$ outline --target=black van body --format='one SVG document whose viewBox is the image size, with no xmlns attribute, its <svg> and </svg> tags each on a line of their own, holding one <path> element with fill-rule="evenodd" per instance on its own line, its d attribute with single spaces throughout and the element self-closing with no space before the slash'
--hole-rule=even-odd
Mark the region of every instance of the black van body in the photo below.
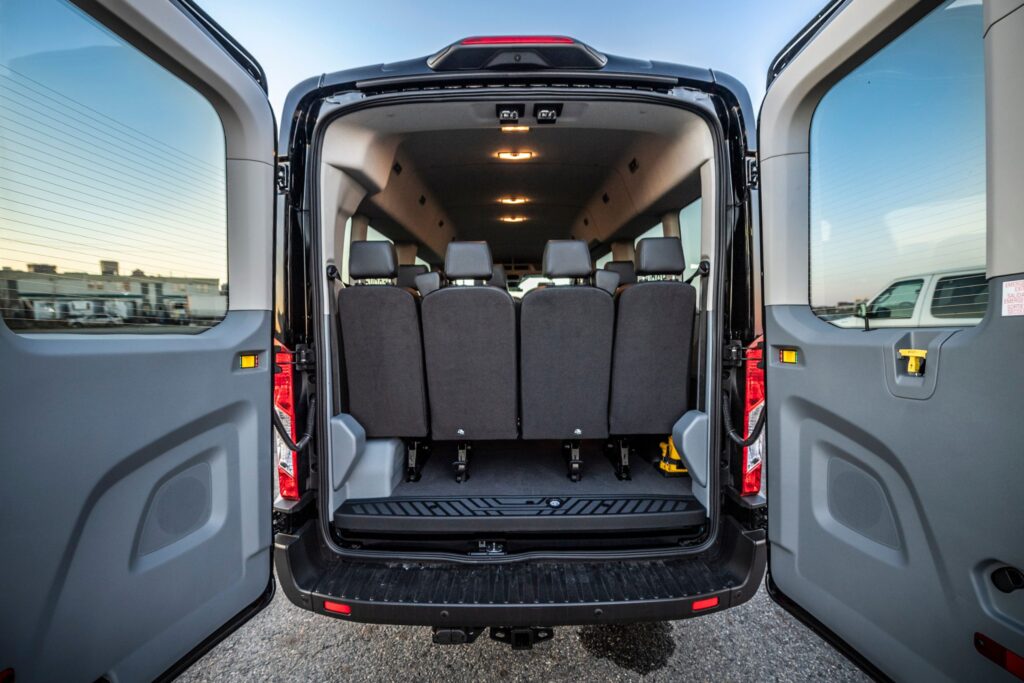
<svg viewBox="0 0 1024 683">
<path fill-rule="evenodd" d="M 720 515 L 712 514 L 714 540 L 696 555 L 692 551 L 635 548 L 579 551 L 488 552 L 481 542 L 481 553 L 387 552 L 345 546 L 342 555 L 324 541 L 329 532 L 324 515 L 317 513 L 318 478 L 325 469 L 315 446 L 301 454 L 302 499 L 275 505 L 275 569 L 285 593 L 295 605 L 326 615 L 373 623 L 422 624 L 470 635 L 445 635 L 438 638 L 471 638 L 480 626 L 524 628 L 696 617 L 746 602 L 757 590 L 766 569 L 764 497 L 740 498 L 733 482 L 738 477 L 737 445 L 711 429 L 721 456 Z M 683 65 L 602 56 L 603 66 L 570 65 L 580 50 L 588 56 L 593 52 L 575 41 L 571 50 L 503 45 L 481 54 L 456 46 L 428 58 L 342 71 L 306 80 L 288 95 L 278 146 L 282 153 L 276 287 L 275 342 L 297 353 L 305 396 L 312 396 L 318 383 L 316 349 L 325 348 L 316 324 L 324 304 L 312 285 L 326 275 L 310 269 L 319 260 L 314 236 L 315 183 L 311 182 L 323 109 L 350 101 L 353 108 L 382 102 L 441 101 L 465 95 L 515 100 L 515 92 L 542 89 L 553 98 L 581 94 L 641 101 L 676 97 L 691 107 L 698 98 L 716 135 L 717 156 L 729 162 L 720 170 L 720 216 L 729 227 L 719 241 L 719 263 L 725 264 L 714 307 L 716 338 L 725 340 L 716 375 L 724 377 L 721 394 L 730 397 L 731 423 L 740 424 L 745 377 L 743 351 L 760 336 L 758 239 L 755 209 L 751 207 L 751 188 L 756 187 L 754 115 L 745 89 L 729 75 Z M 525 68 L 506 67 L 517 63 L 518 52 L 530 53 L 533 64 Z M 712 425 L 720 418 L 720 398 L 711 404 Z M 327 443 L 321 429 L 311 443 Z M 324 605 L 344 603 L 343 613 Z"/>
</svg>

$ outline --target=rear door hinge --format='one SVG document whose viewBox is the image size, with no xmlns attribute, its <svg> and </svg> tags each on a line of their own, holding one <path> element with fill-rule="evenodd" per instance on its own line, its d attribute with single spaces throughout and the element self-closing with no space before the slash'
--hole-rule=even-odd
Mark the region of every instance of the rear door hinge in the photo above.
<svg viewBox="0 0 1024 683">
<path fill-rule="evenodd" d="M 731 340 L 724 346 L 723 359 L 722 363 L 724 367 L 740 367 L 744 359 L 744 346 L 740 340 Z"/>
<path fill-rule="evenodd" d="M 758 189 L 759 185 L 759 166 L 757 158 L 755 155 L 748 155 L 745 159 L 745 175 L 746 183 L 749 189 Z"/>
<path fill-rule="evenodd" d="M 304 344 L 297 345 L 294 360 L 294 366 L 297 371 L 304 372 L 312 372 L 316 366 L 315 356 L 313 348 Z"/>
<path fill-rule="evenodd" d="M 278 156 L 275 168 L 275 181 L 276 189 L 279 194 L 287 194 L 291 188 L 291 182 L 290 163 L 287 156 Z"/>
</svg>

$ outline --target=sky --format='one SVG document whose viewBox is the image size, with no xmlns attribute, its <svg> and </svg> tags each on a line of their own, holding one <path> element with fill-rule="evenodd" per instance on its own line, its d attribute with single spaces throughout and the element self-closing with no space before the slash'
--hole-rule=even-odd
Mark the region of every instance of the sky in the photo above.
<svg viewBox="0 0 1024 683">
<path fill-rule="evenodd" d="M 199 94 L 65 0 L 5 0 L 0 3 L 0 266 L 23 270 L 28 262 L 55 264 L 60 272 L 99 272 L 99 260 L 118 260 L 122 275 L 138 269 L 150 274 L 226 279 L 226 215 L 223 129 L 211 105 Z M 872 296 L 892 279 L 946 268 L 984 266 L 985 187 L 983 59 L 980 0 L 949 0 L 845 77 L 826 94 L 816 111 L 811 138 L 811 304 L 828 305 Z M 576 37 L 604 53 L 715 68 L 744 82 L 758 111 L 769 61 L 820 9 L 824 0 L 638 1 L 617 3 L 521 0 L 515 3 L 291 0 L 201 0 L 207 11 L 260 61 L 268 75 L 270 100 L 280 119 L 282 103 L 293 84 L 321 73 L 426 56 L 463 37 L 492 34 L 562 34 Z"/>
<path fill-rule="evenodd" d="M 569 35 L 607 53 L 718 69 L 739 78 L 749 90 L 756 110 L 763 94 L 768 65 L 781 48 L 824 6 L 826 0 L 640 0 L 609 2 L 605 0 L 518 0 L 514 2 L 379 0 L 201 0 L 202 7 L 257 58 L 268 75 L 271 102 L 278 115 L 289 88 L 307 77 L 343 69 L 426 56 L 459 39 L 473 35 L 532 34 Z"/>
</svg>

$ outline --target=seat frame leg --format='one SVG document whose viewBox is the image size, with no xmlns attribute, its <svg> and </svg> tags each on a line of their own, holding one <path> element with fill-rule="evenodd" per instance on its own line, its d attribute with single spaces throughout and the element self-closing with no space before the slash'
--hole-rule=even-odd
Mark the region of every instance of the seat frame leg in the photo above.
<svg viewBox="0 0 1024 683">
<path fill-rule="evenodd" d="M 457 483 L 461 483 L 469 478 L 469 452 L 471 448 L 469 444 L 465 442 L 458 442 L 457 458 L 453 464 L 455 468 L 455 479 Z"/>
<path fill-rule="evenodd" d="M 572 482 L 576 482 L 580 481 L 582 477 L 582 460 L 580 450 L 580 440 L 569 440 L 564 443 L 563 447 L 569 452 L 568 471 L 568 476 Z"/>
<path fill-rule="evenodd" d="M 420 480 L 422 463 L 421 457 L 422 451 L 426 450 L 426 445 L 420 441 L 414 440 L 406 442 L 406 482 L 415 482 Z"/>
<path fill-rule="evenodd" d="M 621 437 L 618 441 L 618 450 L 619 456 L 616 465 L 616 475 L 621 480 L 631 480 L 630 463 L 630 446 L 628 440 Z"/>
</svg>

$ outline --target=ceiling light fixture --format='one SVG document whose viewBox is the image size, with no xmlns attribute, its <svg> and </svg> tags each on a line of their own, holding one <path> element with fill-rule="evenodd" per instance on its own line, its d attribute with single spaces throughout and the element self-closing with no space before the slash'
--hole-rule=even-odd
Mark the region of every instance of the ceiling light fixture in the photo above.
<svg viewBox="0 0 1024 683">
<path fill-rule="evenodd" d="M 501 125 L 501 131 L 506 133 L 513 132 L 528 132 L 530 129 L 530 127 L 526 125 Z"/>
<path fill-rule="evenodd" d="M 502 216 L 498 219 L 502 222 L 509 223 L 520 223 L 525 221 L 528 219 L 524 216 L 520 215 L 513 216 Z"/>
<path fill-rule="evenodd" d="M 512 161 L 521 161 L 528 160 L 534 157 L 534 153 L 530 151 L 502 151 L 497 153 L 497 158 L 501 160 Z"/>
<path fill-rule="evenodd" d="M 511 196 L 507 197 L 503 197 L 498 200 L 500 204 L 511 205 L 519 205 L 527 203 L 529 201 L 528 198 L 520 196 Z"/>
</svg>

